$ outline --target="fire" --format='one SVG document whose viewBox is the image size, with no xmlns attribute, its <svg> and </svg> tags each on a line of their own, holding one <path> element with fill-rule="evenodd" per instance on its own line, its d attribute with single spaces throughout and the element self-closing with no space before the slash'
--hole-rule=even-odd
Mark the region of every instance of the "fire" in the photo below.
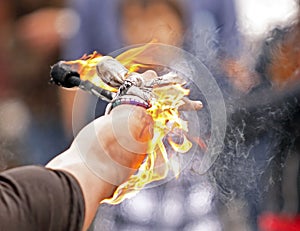
<svg viewBox="0 0 300 231">
<path fill-rule="evenodd" d="M 98 87 L 113 92 L 117 92 L 117 89 L 110 86 L 103 82 L 99 76 L 97 75 L 96 66 L 102 60 L 103 56 L 97 52 L 93 52 L 95 53 L 89 55 L 85 55 L 79 59 L 78 60 L 70 61 L 64 63 L 70 65 L 72 69 L 80 74 L 80 79 L 83 80 L 88 80 Z"/>
<path fill-rule="evenodd" d="M 183 97 L 189 94 L 189 90 L 184 88 L 178 84 L 172 84 L 153 88 L 154 97 L 151 102 L 151 107 L 146 111 L 152 116 L 154 123 L 154 135 L 149 145 L 146 158 L 143 163 L 134 175 L 130 177 L 127 181 L 118 187 L 112 198 L 104 200 L 100 203 L 118 204 L 125 199 L 135 195 L 146 185 L 152 182 L 164 179 L 171 170 L 175 176 L 179 176 L 180 168 L 179 163 L 173 160 L 172 155 L 174 151 L 180 153 L 185 153 L 193 146 L 187 137 L 188 127 L 188 123 L 180 118 L 179 107 L 184 104 Z M 97 74 L 96 65 L 102 60 L 103 56 L 95 52 L 90 55 L 84 55 L 81 59 L 67 62 L 73 70 L 79 72 L 81 80 L 88 80 L 97 86 L 116 93 L 118 89 L 109 86 L 103 82 Z M 151 65 L 138 63 L 138 61 L 142 56 L 143 60 L 147 60 L 152 63 L 147 54 L 153 52 L 152 47 L 146 44 L 145 46 L 131 49 L 119 55 L 116 59 L 129 70 L 129 73 L 144 68 L 151 69 Z"/>
<path fill-rule="evenodd" d="M 156 40 L 152 40 L 151 42 L 143 46 L 132 48 L 122 53 L 116 57 L 116 61 L 117 60 L 129 70 L 128 74 L 129 73 L 138 71 L 141 68 L 145 68 L 152 69 L 150 68 L 154 66 L 153 65 L 140 63 L 142 62 L 137 60 L 139 60 L 144 59 L 142 60 L 147 60 L 147 63 L 153 63 L 151 59 L 148 58 L 152 56 L 147 54 L 149 54 L 149 52 L 156 52 L 153 50 L 157 47 L 156 46 L 152 46 L 155 41 Z"/>
<path fill-rule="evenodd" d="M 71 61 L 66 61 L 65 64 L 69 64 L 72 69 L 80 74 L 80 80 L 88 80 L 98 87 L 113 92 L 117 92 L 118 89 L 110 86 L 103 82 L 97 74 L 96 67 L 98 63 L 102 60 L 103 56 L 95 51 L 94 50 L 93 54 L 87 55 L 83 55 L 80 59 Z M 140 47 L 130 49 L 127 51 L 122 53 L 114 59 L 118 60 L 125 67 L 129 70 L 127 74 L 137 71 L 141 68 L 151 68 L 152 65 L 139 63 L 137 60 L 141 57 L 147 56 L 147 52 L 151 51 L 152 47 L 151 48 L 151 43 L 147 44 L 147 45 Z"/>
<path fill-rule="evenodd" d="M 128 181 L 119 186 L 111 199 L 104 200 L 102 203 L 118 204 L 127 198 L 130 198 L 140 191 L 146 184 L 163 179 L 166 177 L 170 170 L 172 170 L 175 176 L 178 176 L 180 169 L 177 163 L 170 159 L 171 153 L 168 153 L 164 141 L 166 137 L 170 146 L 177 152 L 181 153 L 185 153 L 191 148 L 192 144 L 183 133 L 188 131 L 187 121 L 182 120 L 179 116 L 178 108 L 183 104 L 182 98 L 187 95 L 188 95 L 189 91 L 181 86 L 177 84 L 162 87 L 154 88 L 153 91 L 156 97 L 152 102 L 152 107 L 147 110 L 152 117 L 154 122 L 154 135 L 152 141 L 149 143 L 148 154 L 144 162 L 140 167 L 135 175 L 131 176 Z M 173 136 L 167 136 L 171 134 L 182 141 L 179 143 L 171 138 Z"/>
</svg>

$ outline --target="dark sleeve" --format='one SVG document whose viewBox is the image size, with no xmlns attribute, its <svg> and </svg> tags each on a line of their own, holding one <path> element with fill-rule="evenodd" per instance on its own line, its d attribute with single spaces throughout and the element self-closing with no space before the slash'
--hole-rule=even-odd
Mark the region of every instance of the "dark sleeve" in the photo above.
<svg viewBox="0 0 300 231">
<path fill-rule="evenodd" d="M 6 171 L 0 174 L 0 230 L 7 230 L 11 231 L 18 230 L 28 230 L 32 231 L 49 230 L 57 231 L 64 230 L 81 230 L 83 225 L 84 217 L 84 201 L 81 189 L 75 178 L 71 175 L 63 171 L 53 170 L 37 166 L 25 166 Z"/>
</svg>

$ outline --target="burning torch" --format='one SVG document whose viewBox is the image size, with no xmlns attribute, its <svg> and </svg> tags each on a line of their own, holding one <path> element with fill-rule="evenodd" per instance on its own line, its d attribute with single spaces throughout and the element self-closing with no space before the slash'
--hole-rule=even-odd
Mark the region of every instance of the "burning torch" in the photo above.
<svg viewBox="0 0 300 231">
<path fill-rule="evenodd" d="M 115 107 L 121 104 L 128 104 L 136 106 L 144 107 L 151 116 L 154 122 L 154 135 L 149 147 L 147 157 L 135 175 L 131 176 L 128 181 L 119 186 L 114 195 L 111 199 L 104 201 L 113 204 L 119 203 L 124 199 L 134 195 L 150 182 L 159 180 L 165 178 L 170 169 L 177 175 L 179 174 L 178 169 L 174 169 L 170 163 L 167 150 L 164 140 L 167 139 L 171 147 L 179 153 L 185 153 L 193 146 L 189 140 L 187 122 L 179 117 L 179 110 L 198 110 L 202 108 L 202 101 L 194 101 L 187 98 L 189 90 L 182 87 L 187 83 L 186 81 L 176 73 L 172 71 L 166 74 L 159 76 L 153 70 L 147 77 L 146 72 L 142 74 L 137 73 L 139 66 L 135 64 L 133 68 L 128 69 L 117 60 L 109 56 L 102 56 L 95 52 L 90 55 L 85 55 L 80 59 L 73 61 L 61 61 L 52 66 L 51 71 L 51 82 L 63 87 L 69 88 L 78 87 L 95 95 L 101 99 L 109 102 L 106 111 L 106 115 Z M 158 160 L 163 160 L 165 164 L 157 168 Z"/>
</svg>

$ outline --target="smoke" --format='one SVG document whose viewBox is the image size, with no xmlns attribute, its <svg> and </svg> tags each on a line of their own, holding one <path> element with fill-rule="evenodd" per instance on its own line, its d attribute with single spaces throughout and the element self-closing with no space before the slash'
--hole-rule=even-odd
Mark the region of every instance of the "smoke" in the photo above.
<svg viewBox="0 0 300 231">
<path fill-rule="evenodd" d="M 219 46 L 213 36 L 217 30 L 210 30 L 201 40 L 196 41 L 199 45 L 195 51 L 203 62 L 209 64 L 200 67 L 189 55 L 184 56 L 184 60 L 174 60 L 175 65 L 171 67 L 186 76 L 190 77 L 188 88 L 192 90 L 190 98 L 202 100 L 204 107 L 194 118 L 194 114 L 185 113 L 184 116 L 189 120 L 190 132 L 199 135 L 208 145 L 212 137 L 217 136 L 222 142 L 213 142 L 213 148 L 208 152 L 199 149 L 195 151 L 192 161 L 188 158 L 188 163 L 184 163 L 185 168 L 177 182 L 170 181 L 154 189 L 149 193 L 141 192 L 141 197 L 146 196 L 138 203 L 125 201 L 123 205 L 124 214 L 116 215 L 120 222 L 126 224 L 126 219 L 131 219 L 132 223 L 142 221 L 135 218 L 144 211 L 141 207 L 141 201 L 146 201 L 148 212 L 152 211 L 149 219 L 142 224 L 153 229 L 167 225 L 179 225 L 171 219 L 164 220 L 169 211 L 171 217 L 180 217 L 182 225 L 178 230 L 189 229 L 199 230 L 203 225 L 200 221 L 207 221 L 203 224 L 210 224 L 212 218 L 216 224 L 220 216 L 225 230 L 232 230 L 232 224 L 236 222 L 241 225 L 239 230 L 257 230 L 256 219 L 264 211 L 281 212 L 284 204 L 282 196 L 282 188 L 283 174 L 286 167 L 286 159 L 297 147 L 299 120 L 297 116 L 299 112 L 300 86 L 283 91 L 273 88 L 271 83 L 264 75 L 270 60 L 259 58 L 259 52 L 266 55 L 265 50 L 258 52 L 255 44 L 248 46 L 250 59 L 246 66 L 246 70 L 254 72 L 256 63 L 266 62 L 257 73 L 260 81 L 250 87 L 248 92 L 238 92 L 221 70 L 219 53 L 212 47 Z M 216 85 L 223 94 L 218 95 L 214 84 L 207 84 L 212 76 L 207 74 L 207 67 L 211 70 Z M 208 168 L 202 168 L 203 159 L 208 156 L 211 161 Z M 214 123 L 216 118 L 221 118 L 222 123 Z M 202 202 L 208 200 L 208 204 L 196 203 L 197 199 Z M 133 218 L 126 218 L 129 209 Z M 213 208 L 219 211 L 218 216 L 212 212 Z M 177 213 L 184 204 L 182 211 L 178 215 Z M 217 231 L 219 226 L 211 229 Z M 114 214 L 119 214 L 115 211 L 110 212 Z M 137 224 L 138 230 L 142 227 Z M 167 198 L 172 198 L 171 203 Z M 246 48 L 243 53 L 247 54 Z M 220 114 L 224 117 L 215 116 Z M 255 56 L 251 56 L 254 52 Z"/>
<path fill-rule="evenodd" d="M 278 29 L 271 33 L 271 37 L 258 40 L 250 40 L 245 44 L 241 53 L 245 56 L 239 60 L 243 62 L 244 73 L 239 72 L 237 76 L 244 84 L 248 80 L 250 84 L 246 91 L 240 91 L 232 80 L 218 65 L 222 64 L 224 58 L 228 58 L 231 56 L 221 56 L 210 44 L 214 44 L 217 49 L 223 49 L 216 41 L 216 31 L 210 30 L 211 36 L 206 36 L 207 30 L 198 31 L 194 36 L 195 44 L 194 54 L 203 62 L 213 74 L 223 94 L 226 107 L 227 119 L 226 132 L 222 151 L 207 173 L 212 185 L 216 191 L 216 201 L 221 211 L 219 215 L 225 219 L 224 224 L 228 222 L 232 213 L 239 211 L 242 217 L 234 216 L 242 222 L 246 220 L 244 228 L 249 226 L 250 231 L 257 229 L 256 219 L 263 211 L 270 211 L 279 212 L 283 210 L 285 204 L 288 199 L 283 197 L 283 181 L 285 169 L 289 167 L 286 163 L 287 157 L 300 148 L 297 143 L 299 135 L 299 120 L 297 116 L 299 112 L 300 87 L 298 83 L 294 81 L 292 87 L 281 90 L 275 88 L 268 72 L 273 57 L 287 57 L 283 50 L 279 50 L 280 44 L 292 30 L 288 29 Z M 211 118 L 205 114 L 210 113 L 211 107 L 199 114 L 201 127 L 204 137 L 210 135 L 211 127 L 210 128 Z M 202 159 L 196 155 L 191 169 L 197 173 Z M 298 76 L 299 71 L 299 67 L 293 72 Z M 232 230 L 227 226 L 224 230 Z M 280 67 L 281 63 L 274 63 Z M 203 108 L 207 107 L 206 101 Z"/>
<path fill-rule="evenodd" d="M 226 214 L 231 213 L 233 204 L 237 202 L 243 202 L 239 205 L 243 210 L 246 218 L 250 223 L 251 227 L 256 227 L 256 217 L 264 211 L 269 210 L 277 212 L 281 210 L 284 202 L 282 199 L 282 179 L 283 171 L 288 154 L 295 149 L 296 141 L 298 134 L 297 128 L 293 126 L 299 112 L 299 90 L 298 95 L 285 92 L 280 93 L 275 90 L 269 89 L 262 90 L 245 96 L 240 100 L 232 102 L 233 104 L 227 107 L 228 111 L 227 129 L 224 144 L 224 149 L 208 173 L 217 190 L 219 203 L 227 210 Z"/>
</svg>

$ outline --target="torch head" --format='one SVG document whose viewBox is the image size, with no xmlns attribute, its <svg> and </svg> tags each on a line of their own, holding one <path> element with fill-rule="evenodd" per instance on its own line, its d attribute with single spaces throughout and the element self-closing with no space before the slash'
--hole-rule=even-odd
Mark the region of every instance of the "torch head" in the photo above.
<svg viewBox="0 0 300 231">
<path fill-rule="evenodd" d="M 73 70 L 72 70 L 70 65 L 65 63 L 64 61 L 60 61 L 51 67 L 50 76 L 51 76 L 50 83 L 53 83 L 63 87 L 70 88 L 77 86 L 79 86 L 81 82 L 79 73 Z"/>
</svg>

